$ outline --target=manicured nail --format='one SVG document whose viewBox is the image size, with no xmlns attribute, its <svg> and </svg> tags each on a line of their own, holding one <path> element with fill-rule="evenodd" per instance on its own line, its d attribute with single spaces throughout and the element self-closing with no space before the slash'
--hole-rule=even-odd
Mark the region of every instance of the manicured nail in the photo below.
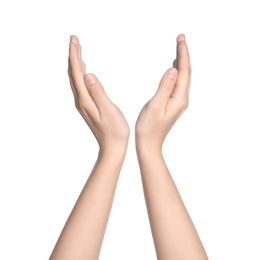
<svg viewBox="0 0 260 260">
<path fill-rule="evenodd" d="M 176 69 L 175 68 L 171 68 L 168 72 L 167 77 L 168 75 L 168 78 L 174 79 L 176 77 L 177 73 Z"/>
<path fill-rule="evenodd" d="M 87 74 L 85 77 L 88 84 L 91 85 L 95 83 L 95 81 L 92 75 L 91 74 Z"/>
</svg>

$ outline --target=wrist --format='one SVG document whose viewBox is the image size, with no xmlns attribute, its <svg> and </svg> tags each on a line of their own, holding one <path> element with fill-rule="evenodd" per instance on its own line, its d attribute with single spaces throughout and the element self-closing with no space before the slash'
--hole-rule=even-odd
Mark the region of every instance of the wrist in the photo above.
<svg viewBox="0 0 260 260">
<path fill-rule="evenodd" d="M 128 145 L 128 141 L 127 141 L 125 142 L 124 142 L 116 144 L 117 143 L 106 144 L 100 145 L 99 155 L 97 155 L 101 158 L 107 158 L 111 160 L 121 160 L 125 157 Z"/>
<path fill-rule="evenodd" d="M 153 143 L 151 142 L 144 142 L 136 141 L 136 150 L 138 158 L 144 157 L 143 158 L 149 157 L 150 158 L 157 157 L 162 155 L 162 145 Z"/>
<path fill-rule="evenodd" d="M 119 175 L 125 158 L 125 152 L 121 152 L 119 153 L 111 151 L 105 150 L 105 151 L 100 149 L 98 153 L 97 160 L 96 159 L 95 167 L 97 167 L 103 171 L 104 171 L 104 174 L 108 174 L 112 176 Z"/>
</svg>

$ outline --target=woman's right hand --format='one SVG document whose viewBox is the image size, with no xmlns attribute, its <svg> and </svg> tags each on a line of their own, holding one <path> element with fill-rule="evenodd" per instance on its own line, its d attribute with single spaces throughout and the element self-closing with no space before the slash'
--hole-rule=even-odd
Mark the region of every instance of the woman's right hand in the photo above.
<svg viewBox="0 0 260 260">
<path fill-rule="evenodd" d="M 162 78 L 157 91 L 151 100 L 147 102 L 140 113 L 136 123 L 135 134 L 137 152 L 142 151 L 155 151 L 161 152 L 163 143 L 166 136 L 176 121 L 188 106 L 188 102 L 191 77 L 191 70 L 190 59 L 187 45 L 185 39 L 185 35 L 181 34 L 177 38 L 177 57 L 174 61 L 173 68 L 168 69 Z"/>
<path fill-rule="evenodd" d="M 74 95 L 76 107 L 92 131 L 99 144 L 101 153 L 109 153 L 124 150 L 126 149 L 130 132 L 128 124 L 120 109 L 113 103 L 111 101 L 106 94 L 101 84 L 95 75 L 90 73 L 86 75 L 85 64 L 81 58 L 81 46 L 77 37 L 72 35 L 70 39 L 68 66 L 68 73 L 72 90 Z"/>
</svg>

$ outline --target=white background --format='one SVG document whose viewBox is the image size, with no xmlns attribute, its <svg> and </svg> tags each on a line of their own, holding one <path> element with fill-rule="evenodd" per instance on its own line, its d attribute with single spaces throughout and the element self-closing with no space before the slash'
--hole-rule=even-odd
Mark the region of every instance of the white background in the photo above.
<svg viewBox="0 0 260 260">
<path fill-rule="evenodd" d="M 259 243 L 260 226 L 259 200 L 260 196 L 259 181 L 260 168 L 259 163 L 260 132 L 259 117 L 259 72 L 260 46 L 259 29 L 260 19 L 256 1 L 164 1 L 19 1 L 1 1 L 0 12 L 1 35 L 0 48 L 0 114 L 1 118 L 0 139 L 0 198 L 1 202 L 0 229 L 0 259 L 48 259 L 62 229 L 97 158 L 98 147 L 95 139 L 85 122 L 74 106 L 74 101 L 67 74 L 69 38 L 71 34 L 77 35 L 82 46 L 82 55 L 88 70 L 98 76 L 111 100 L 121 108 L 131 128 L 131 133 L 127 155 L 122 169 L 99 259 L 147 259 L 152 260 L 156 257 L 148 220 L 134 144 L 134 124 L 141 108 L 153 95 L 164 72 L 171 66 L 176 54 L 176 37 L 181 33 L 185 33 L 191 59 L 192 73 L 189 107 L 177 122 L 166 139 L 163 150 L 165 159 L 208 255 L 211 260 L 250 259 L 260 259 Z"/>
</svg>

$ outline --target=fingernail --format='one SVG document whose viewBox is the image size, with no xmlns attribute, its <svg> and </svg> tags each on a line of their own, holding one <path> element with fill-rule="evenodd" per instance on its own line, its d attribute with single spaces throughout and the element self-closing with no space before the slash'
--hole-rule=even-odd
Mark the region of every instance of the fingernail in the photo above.
<svg viewBox="0 0 260 260">
<path fill-rule="evenodd" d="M 168 75 L 168 78 L 174 79 L 176 77 L 177 73 L 176 69 L 175 68 L 171 68 L 168 72 L 167 77 Z"/>
<path fill-rule="evenodd" d="M 184 39 L 186 42 L 186 37 L 184 33 Z"/>
<path fill-rule="evenodd" d="M 92 75 L 91 74 L 87 74 L 85 77 L 88 84 L 91 85 L 95 83 L 95 81 Z"/>
<path fill-rule="evenodd" d="M 72 34 L 70 37 L 71 42 L 75 43 L 76 45 L 77 43 L 77 41 L 75 37 L 74 38 Z"/>
</svg>

